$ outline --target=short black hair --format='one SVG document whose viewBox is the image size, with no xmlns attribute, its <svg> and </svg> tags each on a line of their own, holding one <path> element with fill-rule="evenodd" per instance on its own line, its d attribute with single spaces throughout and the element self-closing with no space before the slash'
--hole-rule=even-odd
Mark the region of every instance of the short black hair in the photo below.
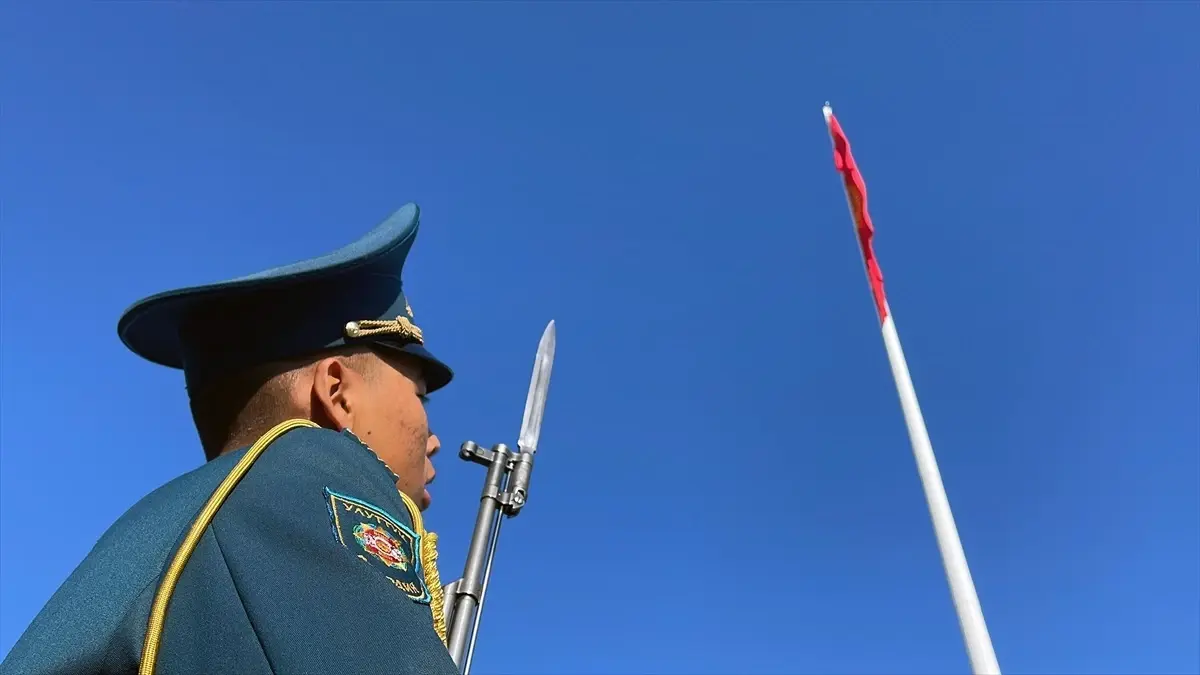
<svg viewBox="0 0 1200 675">
<path fill-rule="evenodd" d="M 317 353 L 303 359 L 265 364 L 236 372 L 209 383 L 200 392 L 189 392 L 189 403 L 193 419 L 207 460 L 211 460 L 228 450 L 249 445 L 276 424 L 299 414 L 293 407 L 289 391 L 302 369 L 330 356 L 338 356 L 357 372 L 368 378 L 372 377 L 374 361 L 367 358 L 374 353 L 370 347 L 343 347 Z"/>
<path fill-rule="evenodd" d="M 238 447 L 252 443 L 256 437 L 289 415 L 291 406 L 286 389 L 296 375 L 295 369 L 257 367 L 238 372 L 209 383 L 202 391 L 190 394 L 189 403 L 193 419 L 207 460 L 212 460 L 234 444 Z"/>
</svg>

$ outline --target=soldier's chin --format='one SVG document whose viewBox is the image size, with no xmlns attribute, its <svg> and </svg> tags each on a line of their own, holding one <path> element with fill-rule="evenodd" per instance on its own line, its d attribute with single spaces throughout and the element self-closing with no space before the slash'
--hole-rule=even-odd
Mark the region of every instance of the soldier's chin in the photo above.
<svg viewBox="0 0 1200 675">
<path fill-rule="evenodd" d="M 428 489 L 424 489 L 422 493 L 421 498 L 419 502 L 419 506 L 422 511 L 427 510 L 430 506 L 432 502 L 432 497 Z"/>
</svg>

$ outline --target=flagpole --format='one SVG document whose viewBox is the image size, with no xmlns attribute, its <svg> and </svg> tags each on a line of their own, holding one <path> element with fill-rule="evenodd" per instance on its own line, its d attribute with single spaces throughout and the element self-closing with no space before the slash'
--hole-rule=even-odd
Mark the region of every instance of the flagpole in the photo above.
<svg viewBox="0 0 1200 675">
<path fill-rule="evenodd" d="M 882 275 L 871 245 L 873 228 L 867 208 L 865 185 L 850 152 L 849 142 L 833 114 L 832 109 L 827 102 L 822 111 L 834 146 L 836 168 L 842 176 L 851 217 L 859 241 L 868 280 L 881 322 L 882 336 L 899 397 L 913 452 L 929 509 L 945 571 L 973 672 L 977 675 L 999 675 L 1000 670 L 941 477 L 892 314 L 883 290 Z"/>
</svg>

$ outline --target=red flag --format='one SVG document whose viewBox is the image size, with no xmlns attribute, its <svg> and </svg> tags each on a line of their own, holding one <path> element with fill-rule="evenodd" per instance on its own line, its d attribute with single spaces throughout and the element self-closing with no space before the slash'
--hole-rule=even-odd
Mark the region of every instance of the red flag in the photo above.
<svg viewBox="0 0 1200 675">
<path fill-rule="evenodd" d="M 866 269 L 872 294 L 881 322 L 887 318 L 887 304 L 884 291 L 883 276 L 872 246 L 874 228 L 868 211 L 866 185 L 852 155 L 849 141 L 833 113 L 829 109 L 827 120 L 834 147 L 834 157 L 835 167 L 842 176 Z"/>
</svg>

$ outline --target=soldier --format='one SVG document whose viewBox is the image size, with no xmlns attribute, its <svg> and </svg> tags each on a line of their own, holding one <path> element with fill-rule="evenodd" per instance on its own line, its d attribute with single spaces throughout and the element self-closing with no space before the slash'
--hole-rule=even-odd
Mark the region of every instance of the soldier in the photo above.
<svg viewBox="0 0 1200 675">
<path fill-rule="evenodd" d="M 117 328 L 124 345 L 148 361 L 183 370 L 194 420 L 208 462 L 160 487 L 132 507 L 105 534 L 38 615 L 0 667 L 2 674 L 191 673 L 251 675 L 257 673 L 457 673 L 447 650 L 434 536 L 422 525 L 437 440 L 428 430 L 424 397 L 450 383 L 452 371 L 429 352 L 402 290 L 402 268 L 419 229 L 419 209 L 410 203 L 358 241 L 328 255 L 225 282 L 162 293 L 138 302 L 123 315 Z"/>
</svg>

